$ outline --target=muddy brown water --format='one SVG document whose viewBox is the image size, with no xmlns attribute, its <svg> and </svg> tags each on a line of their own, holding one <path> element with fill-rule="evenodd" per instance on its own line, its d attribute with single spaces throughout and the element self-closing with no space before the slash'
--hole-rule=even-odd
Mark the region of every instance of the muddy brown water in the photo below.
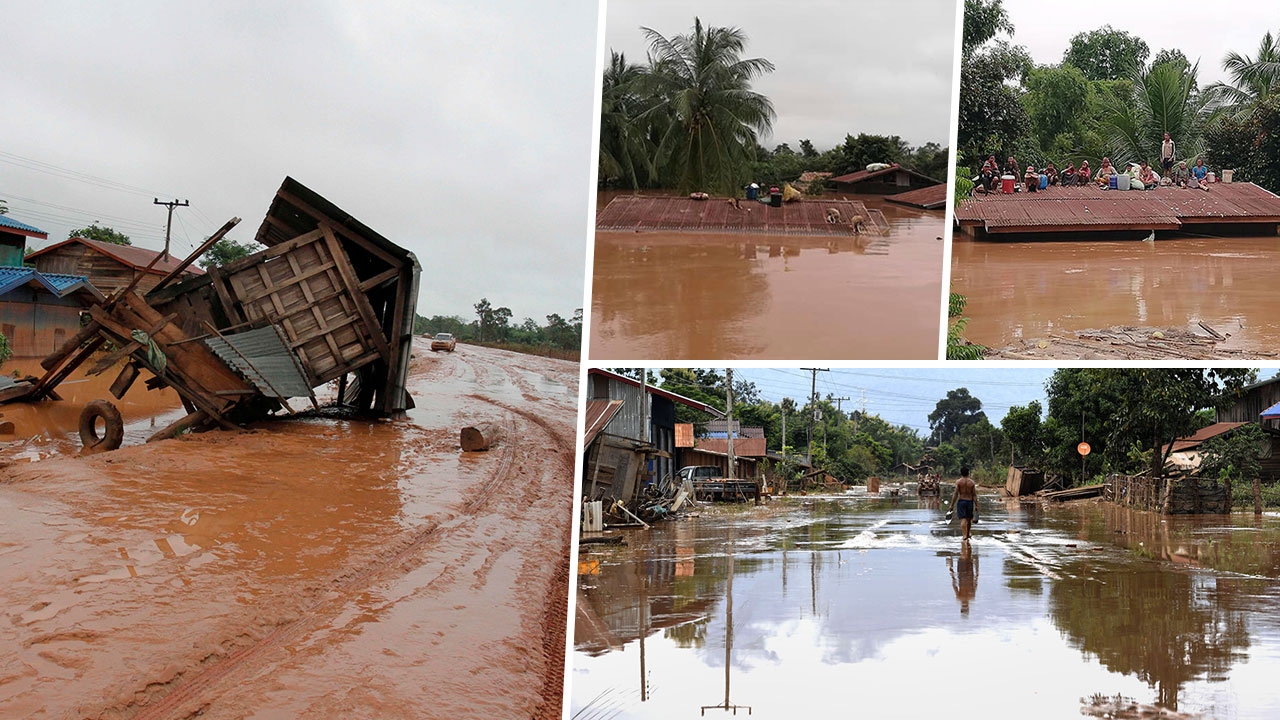
<svg viewBox="0 0 1280 720">
<path fill-rule="evenodd" d="M 725 715 L 724 702 L 760 717 L 830 717 L 836 707 L 857 717 L 1076 717 L 1102 698 L 1211 718 L 1274 718 L 1280 707 L 1280 516 L 1162 517 L 1097 503 L 1045 509 L 983 496 L 981 518 L 967 552 L 935 501 L 870 498 L 858 491 L 848 496 L 781 501 L 764 511 L 740 509 L 628 533 L 628 547 L 585 546 L 580 554 L 571 705 L 578 717 L 655 718 Z"/>
<path fill-rule="evenodd" d="M 964 333 L 971 342 L 1000 348 L 1017 340 L 1041 338 L 1053 332 L 1105 328 L 1114 326 L 1189 327 L 1201 321 L 1230 338 L 1219 347 L 1272 352 L 1280 345 L 1280 315 L 1274 302 L 1272 269 L 1280 262 L 1280 237 L 1253 237 L 1160 239 L 1156 241 L 980 242 L 956 234 L 952 252 L 951 290 L 969 298 L 965 314 L 970 319 Z"/>
<path fill-rule="evenodd" d="M 433 354 L 418 345 L 410 385 L 418 406 L 405 421 L 373 422 L 321 419 L 272 422 L 246 433 L 213 432 L 81 458 L 62 456 L 9 464 L 0 473 L 0 607 L 0 717 L 261 718 L 559 717 L 563 671 L 577 364 L 461 345 L 455 354 Z M 458 427 L 484 420 L 506 425 L 507 438 L 488 453 L 460 453 Z"/>
<path fill-rule="evenodd" d="M 942 212 L 917 210 L 889 203 L 878 197 L 847 195 L 883 212 L 892 229 L 887 237 L 813 238 L 789 236 L 596 232 L 592 303 L 590 355 L 593 359 L 658 358 L 699 359 L 933 359 L 937 358 L 944 220 Z M 611 196 L 601 195 L 600 209 Z"/>
</svg>

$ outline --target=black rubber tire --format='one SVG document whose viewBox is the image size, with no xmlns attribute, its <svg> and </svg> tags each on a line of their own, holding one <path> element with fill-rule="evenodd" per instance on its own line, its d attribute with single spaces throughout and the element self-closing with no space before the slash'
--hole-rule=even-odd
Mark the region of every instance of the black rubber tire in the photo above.
<svg viewBox="0 0 1280 720">
<path fill-rule="evenodd" d="M 123 440 L 123 419 L 118 409 L 108 400 L 93 400 L 84 406 L 79 419 L 79 432 L 85 451 L 98 452 L 119 449 Z M 97 436 L 96 422 L 99 417 L 104 421 L 105 431 L 102 437 Z"/>
</svg>

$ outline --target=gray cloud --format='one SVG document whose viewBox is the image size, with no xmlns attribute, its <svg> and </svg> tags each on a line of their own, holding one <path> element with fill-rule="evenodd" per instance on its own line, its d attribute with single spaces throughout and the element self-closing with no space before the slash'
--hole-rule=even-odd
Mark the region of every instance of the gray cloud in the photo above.
<svg viewBox="0 0 1280 720">
<path fill-rule="evenodd" d="M 380 3 L 20 3 L 6 8 L 7 41 L 0 48 L 0 81 L 12 103 L 0 141 L 0 151 L 145 189 L 139 194 L 103 188 L 0 161 L 0 197 L 8 200 L 11 215 L 50 232 L 50 243 L 97 218 L 126 232 L 141 246 L 160 248 L 165 215 L 149 194 L 190 199 L 193 208 L 176 212 L 177 250 L 188 249 L 235 214 L 245 219 L 231 238 L 250 240 L 282 178 L 290 174 L 417 255 L 425 271 L 419 312 L 469 315 L 480 296 L 540 321 L 548 313 L 567 315 L 582 304 L 596 60 L 596 1 L 576 0 L 556 4 Z M 14 195 L 88 211 L 73 212 L 13 199 Z"/>
</svg>

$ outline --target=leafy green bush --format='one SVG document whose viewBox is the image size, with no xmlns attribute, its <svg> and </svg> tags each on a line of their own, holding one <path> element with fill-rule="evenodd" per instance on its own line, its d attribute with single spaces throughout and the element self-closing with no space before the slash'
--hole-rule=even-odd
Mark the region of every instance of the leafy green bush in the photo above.
<svg viewBox="0 0 1280 720">
<path fill-rule="evenodd" d="M 963 337 L 963 331 L 969 319 L 962 317 L 963 311 L 967 303 L 965 296 L 955 293 L 950 293 L 948 316 L 951 320 L 948 327 L 946 352 L 948 360 L 981 360 L 986 347 L 966 342 Z"/>
<path fill-rule="evenodd" d="M 3 333 L 0 333 L 0 365 L 3 365 L 4 362 L 12 356 L 12 349 L 8 340 Z"/>
</svg>

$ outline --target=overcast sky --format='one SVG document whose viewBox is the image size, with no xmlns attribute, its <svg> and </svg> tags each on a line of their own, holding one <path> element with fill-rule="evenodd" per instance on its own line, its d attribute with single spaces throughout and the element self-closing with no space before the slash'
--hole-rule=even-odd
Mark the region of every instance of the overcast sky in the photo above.
<svg viewBox="0 0 1280 720">
<path fill-rule="evenodd" d="M 482 297 L 541 323 L 553 312 L 566 317 L 581 306 L 591 164 L 598 3 L 594 0 L 553 3 L 371 2 L 218 2 L 6 3 L 5 40 L 0 46 L 0 84 L 7 98 L 0 140 L 0 197 L 10 205 L 10 216 L 49 232 L 49 245 L 97 219 L 132 236 L 135 245 L 159 249 L 163 243 L 165 208 L 152 205 L 153 197 L 189 199 L 192 207 L 175 211 L 176 251 L 188 251 L 234 215 L 244 219 L 230 237 L 251 241 L 284 177 L 289 174 L 394 242 L 413 250 L 423 267 L 419 313 L 474 316 L 472 305 Z M 85 183 L 49 166 L 108 181 Z"/>
<path fill-rule="evenodd" d="M 867 133 L 899 136 L 915 147 L 931 141 L 946 146 L 949 136 L 956 0 L 822 0 L 800 3 L 781 3 L 768 0 L 609 0 L 606 21 L 606 49 L 624 52 L 631 63 L 643 64 L 649 50 L 641 26 L 652 28 L 666 37 L 690 33 L 697 15 L 705 25 L 742 28 L 748 39 L 744 57 L 762 57 L 774 63 L 776 70 L 755 83 L 755 88 L 772 99 L 777 116 L 772 137 L 760 143 L 770 149 L 783 141 L 798 149 L 799 139 L 810 139 L 821 152 L 842 142 L 847 134 Z"/>
<path fill-rule="evenodd" d="M 1280 29 L 1280 18 L 1273 0 L 1221 0 L 1213 2 L 1117 2 L 1113 0 L 1069 0 L 1065 2 L 1045 2 L 1041 0 L 1004 0 L 1004 5 L 1015 28 L 1014 42 L 1027 48 L 1037 64 L 1055 64 L 1060 63 L 1072 36 L 1108 25 L 1141 37 L 1151 49 L 1150 60 L 1162 49 L 1180 49 L 1192 63 L 1199 61 L 1198 79 L 1201 87 L 1226 78 L 1221 61 L 1230 50 L 1253 57 L 1263 35 L 1269 30 L 1274 33 Z"/>
<path fill-rule="evenodd" d="M 878 415 L 890 423 L 908 425 L 928 435 L 928 416 L 948 391 L 963 387 L 980 400 L 990 421 L 997 426 L 1010 407 L 1037 400 L 1047 409 L 1044 383 L 1055 371 L 1050 368 L 1003 367 L 987 368 L 967 364 L 963 369 L 942 367 L 918 369 L 897 368 L 851 369 L 832 368 L 829 372 L 817 372 L 817 391 L 820 396 L 850 397 L 842 403 L 843 410 L 861 409 L 864 396 L 867 412 Z M 754 382 L 764 398 L 776 402 L 789 396 L 802 405 L 810 395 L 811 373 L 798 369 L 736 369 L 734 375 Z"/>
</svg>

